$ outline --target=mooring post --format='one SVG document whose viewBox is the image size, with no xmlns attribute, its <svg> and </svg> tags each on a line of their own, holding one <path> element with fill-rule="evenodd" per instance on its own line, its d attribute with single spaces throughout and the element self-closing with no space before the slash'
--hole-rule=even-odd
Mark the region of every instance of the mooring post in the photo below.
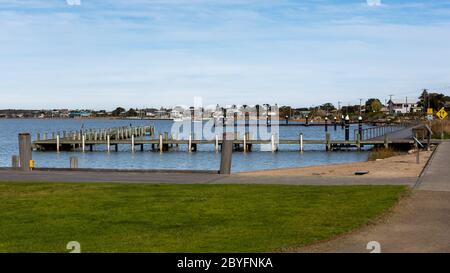
<svg viewBox="0 0 450 273">
<path fill-rule="evenodd" d="M 135 143 L 134 134 L 132 134 L 131 137 L 131 149 L 133 153 L 135 150 Z"/>
<path fill-rule="evenodd" d="M 159 134 L 159 144 L 160 148 L 159 146 L 160 150 L 160 153 L 163 153 L 163 135 L 161 134 Z"/>
<path fill-rule="evenodd" d="M 361 137 L 360 133 L 357 133 L 356 138 L 356 143 L 358 150 L 361 150 Z"/>
<path fill-rule="evenodd" d="M 389 142 L 387 132 L 384 136 L 384 146 L 387 150 L 389 146 Z"/>
<path fill-rule="evenodd" d="M 358 119 L 358 126 L 359 140 L 362 140 L 363 138 L 363 120 L 361 116 L 359 116 Z"/>
<path fill-rule="evenodd" d="M 328 117 L 325 117 L 325 132 L 328 132 Z"/>
<path fill-rule="evenodd" d="M 290 124 L 289 123 L 289 117 L 290 116 L 286 115 L 285 118 L 286 125 Z"/>
<path fill-rule="evenodd" d="M 224 133 L 223 136 L 222 146 L 221 157 L 220 171 L 218 172 L 222 175 L 227 175 L 231 174 L 232 155 L 233 149 L 233 139 L 231 135 L 227 135 L 227 133 Z"/>
<path fill-rule="evenodd" d="M 345 141 L 349 141 L 350 137 L 349 133 L 350 121 L 348 114 L 345 118 Z"/>
<path fill-rule="evenodd" d="M 300 133 L 300 152 L 303 152 L 304 150 L 304 144 L 303 137 L 303 133 Z"/>
<path fill-rule="evenodd" d="M 59 133 L 56 137 L 56 149 L 59 154 L 60 151 L 60 137 Z"/>
<path fill-rule="evenodd" d="M 248 134 L 244 133 L 243 144 L 244 148 L 243 146 L 243 151 L 246 152 L 247 152 L 247 135 Z"/>
<path fill-rule="evenodd" d="M 307 114 L 306 119 L 306 126 L 309 126 L 309 117 Z"/>
<path fill-rule="evenodd" d="M 326 151 L 331 151 L 331 135 L 330 133 L 326 133 Z"/>
<path fill-rule="evenodd" d="M 334 117 L 334 131 L 338 130 L 337 129 L 337 117 Z"/>
<path fill-rule="evenodd" d="M 86 136 L 84 133 L 82 136 L 82 151 L 85 152 L 85 148 Z"/>
<path fill-rule="evenodd" d="M 345 119 L 344 115 L 343 114 L 341 117 L 341 128 L 343 131 L 345 124 L 344 118 Z"/>
<path fill-rule="evenodd" d="M 18 138 L 19 140 L 19 150 L 20 166 L 21 170 L 26 172 L 31 171 L 31 166 L 32 154 L 31 137 L 29 133 L 21 133 Z"/>
<path fill-rule="evenodd" d="M 218 152 L 219 148 L 219 138 L 217 134 L 216 133 L 215 140 L 215 151 Z"/>
<path fill-rule="evenodd" d="M 193 135 L 189 134 L 188 143 L 188 151 L 189 153 L 192 152 L 192 136 Z"/>
<path fill-rule="evenodd" d="M 78 167 L 78 158 L 73 156 L 71 157 L 70 158 L 70 168 L 73 169 L 77 169 Z"/>
<path fill-rule="evenodd" d="M 107 145 L 107 151 L 110 152 L 110 135 L 108 134 L 106 138 L 107 138 L 107 142 L 106 147 Z"/>
<path fill-rule="evenodd" d="M 275 141 L 275 136 L 276 135 L 272 134 L 271 139 L 272 152 L 276 152 L 277 150 L 276 144 Z"/>
<path fill-rule="evenodd" d="M 12 168 L 17 169 L 20 167 L 20 161 L 19 156 L 15 155 L 14 155 L 12 157 Z"/>
<path fill-rule="evenodd" d="M 40 133 L 37 133 L 37 139 L 39 142 L 40 138 Z"/>
</svg>

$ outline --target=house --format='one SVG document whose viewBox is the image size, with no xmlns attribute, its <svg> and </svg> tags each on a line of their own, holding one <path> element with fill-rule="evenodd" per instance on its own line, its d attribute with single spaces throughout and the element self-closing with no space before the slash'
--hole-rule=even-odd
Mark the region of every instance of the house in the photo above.
<svg viewBox="0 0 450 273">
<path fill-rule="evenodd" d="M 388 105 L 389 113 L 392 114 L 400 114 L 415 113 L 420 111 L 422 109 L 418 106 L 418 102 L 410 102 L 409 103 L 407 99 L 404 101 L 394 100 L 390 100 L 388 101 Z"/>
<path fill-rule="evenodd" d="M 91 115 L 91 113 L 86 111 L 72 111 L 69 113 L 69 117 L 72 118 L 89 118 Z"/>
</svg>

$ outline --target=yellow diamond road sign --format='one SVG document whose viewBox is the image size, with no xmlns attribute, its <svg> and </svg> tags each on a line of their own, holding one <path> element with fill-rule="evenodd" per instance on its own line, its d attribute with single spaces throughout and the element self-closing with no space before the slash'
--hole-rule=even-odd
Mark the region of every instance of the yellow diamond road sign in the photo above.
<svg viewBox="0 0 450 273">
<path fill-rule="evenodd" d="M 441 120 L 445 119 L 448 115 L 448 114 L 443 107 L 441 110 L 436 113 L 437 117 L 441 119 Z"/>
</svg>

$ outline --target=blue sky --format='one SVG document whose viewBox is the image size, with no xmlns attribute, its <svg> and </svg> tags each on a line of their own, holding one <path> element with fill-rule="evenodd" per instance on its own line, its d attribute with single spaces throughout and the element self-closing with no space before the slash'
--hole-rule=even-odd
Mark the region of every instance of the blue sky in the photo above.
<svg viewBox="0 0 450 273">
<path fill-rule="evenodd" d="M 80 108 L 111 109 L 119 105 L 128 107 L 192 105 L 194 96 L 201 96 L 205 104 L 241 104 L 274 103 L 298 106 L 317 105 L 324 102 L 359 103 L 359 98 L 377 97 L 383 100 L 393 93 L 396 98 L 414 97 L 425 87 L 448 93 L 450 87 L 450 0 L 426 1 L 383 0 L 380 5 L 370 5 L 364 0 L 183 0 L 81 0 L 81 5 L 68 5 L 66 0 L 0 0 L 0 108 Z"/>
</svg>

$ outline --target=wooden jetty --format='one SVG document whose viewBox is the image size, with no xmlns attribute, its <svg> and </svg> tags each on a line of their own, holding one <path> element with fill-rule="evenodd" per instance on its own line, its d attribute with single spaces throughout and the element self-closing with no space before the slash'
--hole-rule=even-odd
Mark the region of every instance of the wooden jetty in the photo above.
<svg viewBox="0 0 450 273">
<path fill-rule="evenodd" d="M 82 131 L 72 132 L 53 133 L 49 139 L 46 133 L 42 139 L 39 133 L 36 140 L 33 143 L 33 149 L 41 151 L 58 151 L 62 150 L 67 151 L 77 150 L 86 151 L 86 150 L 93 151 L 95 146 L 100 145 L 105 145 L 108 152 L 113 148 L 117 152 L 119 145 L 124 145 L 129 146 L 131 151 L 135 151 L 137 146 L 139 150 L 144 151 L 144 145 L 151 146 L 151 150 L 163 152 L 170 151 L 172 147 L 177 147 L 181 145 L 186 145 L 188 152 L 196 152 L 199 145 L 213 145 L 215 151 L 219 151 L 224 141 L 221 135 L 216 135 L 214 139 L 196 139 L 194 135 L 189 136 L 188 139 L 181 139 L 166 132 L 155 137 L 154 127 L 150 126 L 143 126 L 141 127 L 124 127 L 105 129 L 90 129 Z M 412 137 L 413 126 L 406 127 L 403 125 L 387 126 L 380 126 L 364 129 L 355 129 L 353 141 L 349 139 L 349 133 L 347 128 L 345 140 L 331 139 L 331 133 L 325 133 L 325 139 L 316 140 L 304 139 L 303 134 L 299 134 L 298 139 L 278 139 L 276 135 L 272 135 L 270 139 L 253 139 L 250 133 L 245 133 L 242 138 L 235 135 L 232 141 L 234 150 L 238 151 L 251 152 L 254 145 L 270 145 L 272 152 L 278 151 L 280 145 L 298 145 L 298 150 L 303 152 L 305 145 L 322 145 L 328 151 L 347 149 L 360 149 L 366 145 L 387 147 L 401 145 L 414 145 L 414 140 Z"/>
</svg>

